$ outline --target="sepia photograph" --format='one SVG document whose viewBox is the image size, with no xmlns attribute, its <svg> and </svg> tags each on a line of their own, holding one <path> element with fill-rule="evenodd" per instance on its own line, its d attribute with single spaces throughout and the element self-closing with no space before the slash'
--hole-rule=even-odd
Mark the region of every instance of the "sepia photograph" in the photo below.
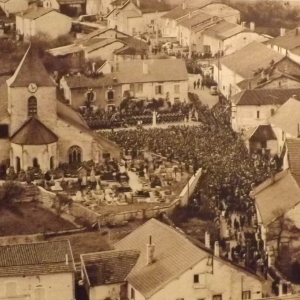
<svg viewBox="0 0 300 300">
<path fill-rule="evenodd" d="M 0 300 L 300 300 L 300 0 L 0 0 Z"/>
</svg>

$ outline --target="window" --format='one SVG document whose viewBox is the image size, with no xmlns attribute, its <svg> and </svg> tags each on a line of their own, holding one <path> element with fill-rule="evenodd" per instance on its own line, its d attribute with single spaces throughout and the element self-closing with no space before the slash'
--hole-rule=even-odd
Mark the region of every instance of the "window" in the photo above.
<svg viewBox="0 0 300 300">
<path fill-rule="evenodd" d="M 260 117 L 260 111 L 257 111 L 257 119 L 261 118 Z"/>
<path fill-rule="evenodd" d="M 199 276 L 200 275 L 196 274 L 194 276 L 194 283 L 199 283 Z"/>
<path fill-rule="evenodd" d="M 242 300 L 252 299 L 251 298 L 251 291 L 243 291 L 242 294 Z"/>
<path fill-rule="evenodd" d="M 220 294 L 218 295 L 213 295 L 213 296 L 212 300 L 222 300 L 222 295 Z"/>
<path fill-rule="evenodd" d="M 135 299 L 135 291 L 132 287 L 131 289 L 131 298 L 129 299 Z"/>
<path fill-rule="evenodd" d="M 161 85 L 157 85 L 155 88 L 155 94 L 158 95 L 162 95 L 163 93 L 163 86 Z"/>
<path fill-rule="evenodd" d="M 130 84 L 130 86 L 129 90 L 133 92 L 135 91 L 135 87 L 134 84 Z"/>
<path fill-rule="evenodd" d="M 82 159 L 82 151 L 80 147 L 76 146 L 71 146 L 73 147 L 70 147 L 68 152 L 69 156 L 69 161 L 70 165 L 72 163 L 80 163 Z"/>
<path fill-rule="evenodd" d="M 138 84 L 137 87 L 137 92 L 143 92 L 143 84 Z"/>
<path fill-rule="evenodd" d="M 38 160 L 37 158 L 33 158 L 32 163 L 32 164 L 34 168 L 38 168 L 39 167 Z"/>
<path fill-rule="evenodd" d="M 17 282 L 7 282 L 6 285 L 6 297 L 12 297 L 17 296 Z"/>
<path fill-rule="evenodd" d="M 34 97 L 30 97 L 28 100 L 28 116 L 36 116 L 37 114 L 37 99 Z"/>
<path fill-rule="evenodd" d="M 106 99 L 109 101 L 115 100 L 114 99 L 114 91 L 112 90 L 108 90 L 110 91 L 107 91 L 106 95 Z"/>
<path fill-rule="evenodd" d="M 273 115 L 275 111 L 274 109 L 271 109 L 271 115 Z"/>
<path fill-rule="evenodd" d="M 43 288 L 38 288 L 34 289 L 34 300 L 45 300 L 45 289 Z"/>
<path fill-rule="evenodd" d="M 154 20 L 151 20 L 151 24 L 154 24 Z"/>
<path fill-rule="evenodd" d="M 174 86 L 174 93 L 176 94 L 180 94 L 180 86 L 181 85 L 177 84 L 175 85 Z"/>
<path fill-rule="evenodd" d="M 9 136 L 9 128 L 7 124 L 0 124 L 0 139 L 3 138 L 8 138 Z"/>
</svg>

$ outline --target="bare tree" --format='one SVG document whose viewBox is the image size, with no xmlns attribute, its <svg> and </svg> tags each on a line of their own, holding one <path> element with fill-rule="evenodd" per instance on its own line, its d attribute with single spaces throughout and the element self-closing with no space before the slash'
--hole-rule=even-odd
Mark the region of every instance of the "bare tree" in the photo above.
<svg viewBox="0 0 300 300">
<path fill-rule="evenodd" d="M 276 208 L 278 209 L 273 210 L 274 220 L 269 226 L 267 234 L 267 241 L 273 241 L 276 243 L 277 253 L 277 260 L 279 260 L 281 256 L 281 244 L 284 242 L 289 242 L 293 239 L 294 239 L 293 233 L 291 229 L 295 228 L 294 221 L 289 218 L 284 210 L 280 208 Z"/>
</svg>

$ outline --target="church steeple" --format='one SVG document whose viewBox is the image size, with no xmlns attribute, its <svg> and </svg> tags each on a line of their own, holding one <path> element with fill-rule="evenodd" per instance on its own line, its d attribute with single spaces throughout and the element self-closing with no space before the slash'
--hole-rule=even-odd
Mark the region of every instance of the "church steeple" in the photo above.
<svg viewBox="0 0 300 300">
<path fill-rule="evenodd" d="M 8 81 L 8 86 L 13 87 L 27 87 L 31 83 L 35 83 L 39 87 L 48 87 L 55 86 L 54 82 L 50 78 L 46 70 L 38 56 L 35 50 L 30 45 L 22 60 L 14 74 Z"/>
<path fill-rule="evenodd" d="M 10 136 L 17 130 L 27 121 L 29 117 L 34 116 L 40 120 L 44 124 L 52 130 L 55 128 L 57 119 L 56 106 L 56 84 L 51 79 L 36 52 L 30 45 L 13 76 L 7 80 L 8 90 L 8 111 L 11 116 Z"/>
</svg>

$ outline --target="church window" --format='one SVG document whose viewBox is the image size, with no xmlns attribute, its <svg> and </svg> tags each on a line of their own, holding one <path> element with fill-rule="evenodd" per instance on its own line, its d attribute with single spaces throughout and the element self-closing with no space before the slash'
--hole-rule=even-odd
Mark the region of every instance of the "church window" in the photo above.
<svg viewBox="0 0 300 300">
<path fill-rule="evenodd" d="M 82 151 L 80 147 L 76 146 L 71 146 L 73 147 L 70 147 L 68 152 L 69 158 L 69 162 L 70 164 L 75 163 L 80 163 L 82 160 Z"/>
<path fill-rule="evenodd" d="M 39 167 L 38 160 L 37 158 L 33 158 L 32 164 L 34 168 L 38 168 Z"/>
<path fill-rule="evenodd" d="M 7 124 L 0 124 L 0 139 L 4 139 L 9 137 L 9 128 Z"/>
<path fill-rule="evenodd" d="M 37 114 L 37 99 L 34 97 L 30 97 L 28 100 L 28 116 L 36 116 Z"/>
</svg>

